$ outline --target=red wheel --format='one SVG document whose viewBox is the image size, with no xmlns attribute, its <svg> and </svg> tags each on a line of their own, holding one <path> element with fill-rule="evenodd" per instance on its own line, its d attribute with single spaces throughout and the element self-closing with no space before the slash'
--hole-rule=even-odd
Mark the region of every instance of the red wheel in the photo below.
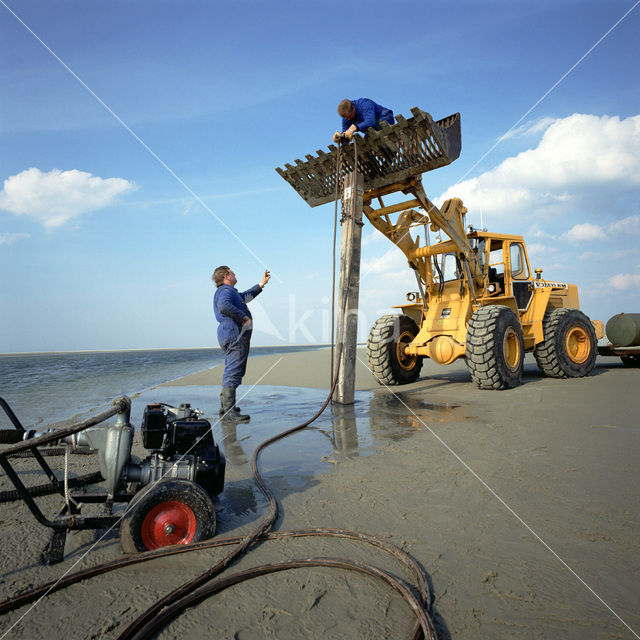
<svg viewBox="0 0 640 640">
<path fill-rule="evenodd" d="M 181 502 L 170 501 L 160 504 L 150 510 L 142 521 L 141 536 L 146 548 L 151 549 L 174 544 L 187 544 L 192 541 L 196 533 L 197 524 L 195 515 L 190 507 Z"/>
<path fill-rule="evenodd" d="M 150 485 L 136 495 L 122 520 L 120 537 L 123 550 L 127 553 L 133 553 L 175 544 L 187 544 L 211 538 L 215 534 L 216 524 L 215 511 L 210 497 L 202 487 L 194 482 L 174 479 L 166 479 Z"/>
</svg>

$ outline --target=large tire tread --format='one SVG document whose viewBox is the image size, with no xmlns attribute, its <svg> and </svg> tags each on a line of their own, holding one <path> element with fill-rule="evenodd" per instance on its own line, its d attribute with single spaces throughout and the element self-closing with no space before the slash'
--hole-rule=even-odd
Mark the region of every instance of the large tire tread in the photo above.
<svg viewBox="0 0 640 640">
<path fill-rule="evenodd" d="M 595 365 L 597 353 L 597 342 L 594 329 L 588 317 L 579 310 L 570 308 L 555 308 L 547 311 L 543 319 L 543 330 L 544 340 L 535 347 L 534 357 L 539 368 L 545 376 L 555 378 L 563 378 L 582 377 L 588 375 Z M 591 352 L 585 363 L 578 365 L 572 362 L 567 355 L 563 346 L 567 330 L 577 324 L 588 332 L 591 342 Z"/>
<path fill-rule="evenodd" d="M 409 371 L 401 368 L 395 357 L 395 350 L 394 333 L 399 327 L 400 331 L 411 330 L 416 336 L 418 332 L 418 328 L 413 320 L 405 315 L 390 314 L 381 317 L 374 324 L 369 334 L 366 350 L 370 369 L 380 384 L 389 386 L 401 384 L 407 384 L 418 379 L 422 365 L 422 357 L 417 357 L 415 366 Z"/>
<path fill-rule="evenodd" d="M 493 305 L 480 308 L 474 312 L 469 322 L 466 340 L 466 363 L 473 381 L 480 389 L 491 390 L 502 390 L 520 385 L 523 365 L 524 348 L 522 332 L 519 321 L 515 313 L 508 307 L 500 305 Z M 502 336 L 511 327 L 517 336 L 519 347 L 519 361 L 513 371 L 507 366 L 502 351 Z"/>
</svg>

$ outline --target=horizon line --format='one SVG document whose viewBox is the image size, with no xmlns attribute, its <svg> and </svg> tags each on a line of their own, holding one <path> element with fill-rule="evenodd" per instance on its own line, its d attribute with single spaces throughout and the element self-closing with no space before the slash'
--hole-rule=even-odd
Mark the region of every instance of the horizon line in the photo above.
<svg viewBox="0 0 640 640">
<path fill-rule="evenodd" d="M 206 347 L 183 347 L 165 348 L 161 347 L 118 349 L 90 349 L 68 350 L 38 351 L 2 352 L 0 356 L 41 355 L 69 354 L 82 353 L 102 353 L 125 352 L 160 351 L 186 351 L 203 350 L 208 349 L 222 351 L 221 347 L 217 346 L 210 346 Z M 252 345 L 253 349 L 262 348 L 302 347 L 316 347 L 331 346 L 331 343 L 319 343 L 274 344 L 270 345 Z M 366 342 L 358 343 L 364 345 Z"/>
</svg>

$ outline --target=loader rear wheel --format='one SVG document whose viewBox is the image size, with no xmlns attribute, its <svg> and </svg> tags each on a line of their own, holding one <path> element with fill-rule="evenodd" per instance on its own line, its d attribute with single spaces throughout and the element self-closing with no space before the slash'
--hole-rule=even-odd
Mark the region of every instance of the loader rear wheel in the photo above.
<svg viewBox="0 0 640 640">
<path fill-rule="evenodd" d="M 194 482 L 180 479 L 164 479 L 143 489 L 134 499 L 122 520 L 120 537 L 122 547 L 125 553 L 137 553 L 174 544 L 187 544 L 211 538 L 215 534 L 216 524 L 215 512 L 211 499 L 204 489 Z"/>
<path fill-rule="evenodd" d="M 473 380 L 480 389 L 501 390 L 518 386 L 521 380 L 524 356 L 524 347 L 522 329 L 516 315 L 509 307 L 498 305 L 481 308 L 474 312 L 469 322 L 466 344 L 466 363 Z"/>
<path fill-rule="evenodd" d="M 422 366 L 423 357 L 419 356 L 412 356 L 405 354 L 405 349 L 413 340 L 418 333 L 418 328 L 416 324 L 408 315 L 384 315 L 376 321 L 370 331 L 367 343 L 367 355 L 370 368 L 380 384 L 392 385 L 413 383 L 418 377 Z"/>
<path fill-rule="evenodd" d="M 595 366 L 597 351 L 597 342 L 594 328 L 588 317 L 578 309 L 562 308 L 548 310 L 543 319 L 543 329 L 544 341 L 535 347 L 534 356 L 539 367 L 545 376 L 557 378 L 565 378 L 582 377 L 588 375 Z"/>
</svg>

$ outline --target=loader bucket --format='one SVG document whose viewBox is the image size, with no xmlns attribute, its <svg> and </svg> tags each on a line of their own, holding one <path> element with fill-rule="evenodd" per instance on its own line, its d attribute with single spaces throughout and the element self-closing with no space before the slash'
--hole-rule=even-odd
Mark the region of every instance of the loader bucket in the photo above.
<svg viewBox="0 0 640 640">
<path fill-rule="evenodd" d="M 419 176 L 423 173 L 449 164 L 459 157 L 461 149 L 461 135 L 460 114 L 457 113 L 434 122 L 430 114 L 415 107 L 410 110 L 414 117 L 406 119 L 400 115 L 396 117 L 397 123 L 393 125 L 383 122 L 381 130 L 370 129 L 357 141 L 358 171 L 364 178 L 364 190 L 383 187 L 396 182 Z M 296 159 L 295 166 L 288 163 L 275 169 L 298 193 L 312 207 L 334 201 L 336 191 L 336 157 L 338 150 L 336 146 L 330 144 L 328 153 L 321 150 L 316 151 L 317 156 L 306 155 L 307 161 Z M 339 178 L 341 183 L 345 175 L 353 171 L 354 156 L 352 143 L 343 149 Z"/>
</svg>

